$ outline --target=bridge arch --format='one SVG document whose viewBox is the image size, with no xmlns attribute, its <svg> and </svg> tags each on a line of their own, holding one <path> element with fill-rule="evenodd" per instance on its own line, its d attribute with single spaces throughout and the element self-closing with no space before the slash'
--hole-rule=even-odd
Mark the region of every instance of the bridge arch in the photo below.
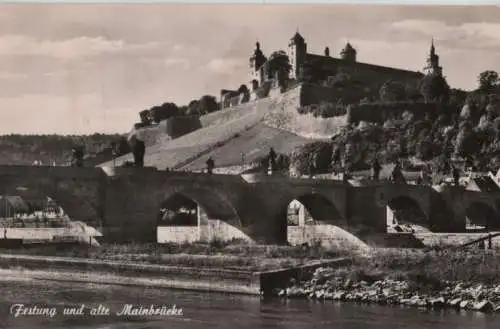
<svg viewBox="0 0 500 329">
<path fill-rule="evenodd" d="M 240 216 L 236 208 L 227 197 L 216 191 L 204 188 L 185 188 L 181 189 L 175 189 L 166 193 L 164 196 L 162 204 L 170 199 L 181 196 L 194 202 L 205 212 L 208 217 L 221 220 L 235 227 L 242 228 L 243 224 Z"/>
<path fill-rule="evenodd" d="M 315 192 L 307 192 L 293 195 L 283 199 L 281 203 L 280 210 L 277 216 L 279 242 L 295 245 L 306 243 L 308 244 L 319 243 L 324 246 L 337 246 L 349 244 L 366 247 L 365 243 L 358 238 L 346 218 L 342 213 L 340 205 L 336 204 L 335 199 L 321 193 Z"/>
<path fill-rule="evenodd" d="M 402 184 L 390 184 L 377 189 L 375 193 L 375 198 L 376 204 L 380 207 L 386 207 L 387 223 L 388 227 L 395 227 L 399 230 L 402 229 L 400 224 L 412 225 L 415 229 L 415 225 L 421 229 L 427 230 L 431 229 L 430 216 L 430 196 L 428 187 L 417 186 Z"/>
<path fill-rule="evenodd" d="M 430 230 L 431 227 L 428 216 L 419 203 L 413 198 L 407 195 L 398 195 L 388 200 L 386 207 L 387 207 L 387 222 L 388 226 L 397 227 L 402 231 L 404 226 L 411 226 L 412 231 L 417 228 L 426 230 Z"/>
<path fill-rule="evenodd" d="M 198 187 L 196 188 L 188 188 L 174 189 L 167 192 L 164 196 L 159 209 L 157 237 L 159 242 L 175 242 L 179 243 L 187 241 L 203 241 L 208 242 L 215 239 L 224 241 L 235 239 L 239 239 L 249 241 L 253 240 L 245 234 L 243 223 L 236 207 L 223 195 L 216 191 Z M 177 236 L 172 235 L 171 226 L 178 226 L 178 229 L 174 230 Z M 171 228 L 165 230 L 166 226 Z"/>
<path fill-rule="evenodd" d="M 475 200 L 468 203 L 465 207 L 466 226 L 466 230 L 494 230 L 500 228 L 500 219 L 497 212 L 496 207 L 488 202 L 486 202 L 479 200 Z"/>
</svg>

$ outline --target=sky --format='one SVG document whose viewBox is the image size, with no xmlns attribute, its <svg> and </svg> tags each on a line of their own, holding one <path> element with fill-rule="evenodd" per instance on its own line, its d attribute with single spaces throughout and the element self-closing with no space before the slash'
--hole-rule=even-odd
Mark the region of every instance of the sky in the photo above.
<svg viewBox="0 0 500 329">
<path fill-rule="evenodd" d="M 477 84 L 477 75 L 484 70 L 500 70 L 500 6 L 448 6 L 288 4 L 284 5 L 256 4 L 68 4 L 0 4 L 0 134 L 79 134 L 127 132 L 139 118 L 139 111 L 167 101 L 182 105 L 205 94 L 219 95 L 221 89 L 235 89 L 249 80 L 249 58 L 258 39 L 265 54 L 287 47 L 288 41 L 297 30 L 305 37 L 309 52 L 322 54 L 325 46 L 329 46 L 331 55 L 336 56 L 348 40 L 357 50 L 359 61 L 414 70 L 423 70 L 432 37 L 443 68 L 443 72 L 452 88 L 473 89 Z"/>
</svg>

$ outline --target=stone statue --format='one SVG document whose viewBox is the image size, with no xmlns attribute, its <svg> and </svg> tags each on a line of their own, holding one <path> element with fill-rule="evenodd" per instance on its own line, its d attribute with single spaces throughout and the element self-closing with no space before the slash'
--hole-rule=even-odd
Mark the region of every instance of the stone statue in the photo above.
<svg viewBox="0 0 500 329">
<path fill-rule="evenodd" d="M 80 167 L 83 167 L 83 162 L 84 154 L 83 147 L 79 146 L 78 147 L 74 147 L 72 150 L 72 162 L 71 160 L 72 166 Z"/>
<path fill-rule="evenodd" d="M 277 157 L 276 153 L 272 147 L 271 146 L 269 153 L 269 165 L 271 169 L 272 172 L 276 171 L 276 157 Z"/>
<path fill-rule="evenodd" d="M 210 156 L 206 162 L 207 173 L 210 174 L 214 173 L 213 172 L 214 166 L 215 168 L 215 163 L 213 159 Z"/>
<path fill-rule="evenodd" d="M 133 154 L 135 167 L 144 167 L 145 146 L 145 144 L 142 140 L 138 139 L 136 135 L 132 135 L 130 140 L 132 145 L 132 152 Z"/>
<path fill-rule="evenodd" d="M 376 157 L 373 161 L 372 166 L 372 179 L 377 181 L 379 180 L 380 170 L 381 172 L 381 167 L 380 163 L 379 163 L 377 158 Z"/>
</svg>

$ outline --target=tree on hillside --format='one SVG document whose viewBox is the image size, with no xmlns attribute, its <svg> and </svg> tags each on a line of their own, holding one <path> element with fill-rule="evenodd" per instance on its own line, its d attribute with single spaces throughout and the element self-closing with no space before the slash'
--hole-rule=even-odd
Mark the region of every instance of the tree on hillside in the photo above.
<svg viewBox="0 0 500 329">
<path fill-rule="evenodd" d="M 151 116 L 154 122 L 158 123 L 163 120 L 167 119 L 178 114 L 178 108 L 176 104 L 170 102 L 166 102 L 159 106 L 155 106 L 150 110 Z"/>
<path fill-rule="evenodd" d="M 139 113 L 140 119 L 142 124 L 147 125 L 151 124 L 152 119 L 151 116 L 150 110 L 144 110 L 140 112 Z"/>
<path fill-rule="evenodd" d="M 474 132 L 469 122 L 463 122 L 458 133 L 456 137 L 455 146 L 455 155 L 459 156 L 464 157 L 468 156 L 476 151 L 475 149 L 476 145 L 474 136 Z"/>
<path fill-rule="evenodd" d="M 300 73 L 299 74 L 299 79 L 302 81 L 314 83 L 318 83 L 322 81 L 326 81 L 328 79 L 327 72 L 323 68 L 321 60 L 315 58 L 314 60 L 308 61 L 304 64 Z"/>
<path fill-rule="evenodd" d="M 198 105 L 199 114 L 205 114 L 214 112 L 218 110 L 219 106 L 215 97 L 210 95 L 205 95 L 200 98 Z"/>
<path fill-rule="evenodd" d="M 344 70 L 340 69 L 334 76 L 329 76 L 327 79 L 326 85 L 328 86 L 337 87 L 345 87 L 351 84 L 352 84 L 353 80 L 351 75 L 347 72 Z"/>
<path fill-rule="evenodd" d="M 186 105 L 182 105 L 184 106 L 180 106 L 178 110 L 178 114 L 179 116 L 183 116 L 187 115 L 188 111 L 188 106 Z"/>
<path fill-rule="evenodd" d="M 420 82 L 420 92 L 424 97 L 426 102 L 433 101 L 447 102 L 449 97 L 450 88 L 446 80 L 443 76 L 436 74 L 430 74 L 425 76 L 424 76 Z"/>
<path fill-rule="evenodd" d="M 131 148 L 126 138 L 125 137 L 121 137 L 115 147 L 115 152 L 117 156 L 120 156 L 125 154 L 131 152 Z"/>
<path fill-rule="evenodd" d="M 379 91 L 380 100 L 384 102 L 388 102 L 401 101 L 406 99 L 406 94 L 405 85 L 397 81 L 391 80 L 387 80 L 381 87 Z"/>
<path fill-rule="evenodd" d="M 499 75 L 496 71 L 488 70 L 480 73 L 478 77 L 479 88 L 478 89 L 482 91 L 487 91 L 498 85 L 500 80 L 499 79 Z"/>
<path fill-rule="evenodd" d="M 250 92 L 248 88 L 245 84 L 242 84 L 238 89 L 238 93 L 241 95 L 243 95 L 241 99 L 241 102 L 244 103 L 248 102 L 250 99 Z"/>
<path fill-rule="evenodd" d="M 274 77 L 277 75 L 279 86 L 283 87 L 288 79 L 292 67 L 290 63 L 289 58 L 285 52 L 281 50 L 272 53 L 268 61 L 268 65 L 269 74 Z"/>
<path fill-rule="evenodd" d="M 248 87 L 245 84 L 241 84 L 237 91 L 241 94 L 242 93 L 249 93 Z"/>
<path fill-rule="evenodd" d="M 188 104 L 186 114 L 189 115 L 198 115 L 200 114 L 199 107 L 199 101 L 197 100 L 193 100 Z"/>
</svg>

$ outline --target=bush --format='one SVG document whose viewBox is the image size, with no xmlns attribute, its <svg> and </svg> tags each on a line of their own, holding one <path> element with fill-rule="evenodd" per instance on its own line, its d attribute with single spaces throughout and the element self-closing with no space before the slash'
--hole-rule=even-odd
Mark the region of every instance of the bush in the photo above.
<svg viewBox="0 0 500 329">
<path fill-rule="evenodd" d="M 319 104 L 313 104 L 300 107 L 297 108 L 297 112 L 300 114 L 306 114 L 311 113 L 315 117 L 328 118 L 345 115 L 347 112 L 346 107 L 340 104 L 329 102 L 324 102 Z"/>
<path fill-rule="evenodd" d="M 308 174 L 313 170 L 313 173 L 324 173 L 329 171 L 331 167 L 333 147 L 333 143 L 318 141 L 320 142 L 315 142 L 298 147 L 294 150 L 290 156 L 290 166 L 292 170 L 301 175 Z"/>
</svg>

